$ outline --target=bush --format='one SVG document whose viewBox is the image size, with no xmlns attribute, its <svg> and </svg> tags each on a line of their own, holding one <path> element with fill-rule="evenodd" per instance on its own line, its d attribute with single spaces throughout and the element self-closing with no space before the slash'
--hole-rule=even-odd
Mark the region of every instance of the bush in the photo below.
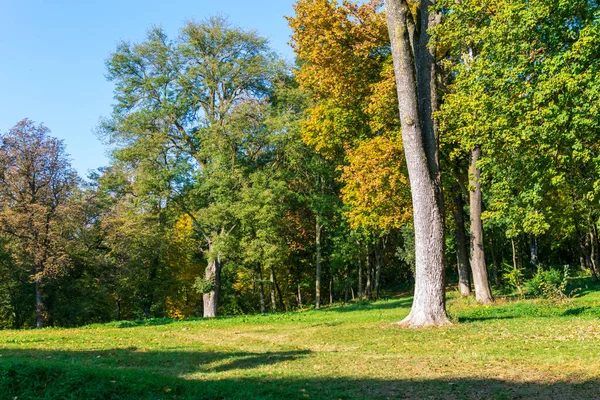
<svg viewBox="0 0 600 400">
<path fill-rule="evenodd" d="M 567 291 L 567 285 L 569 277 L 569 266 L 565 266 L 563 272 L 553 268 L 545 270 L 540 266 L 535 274 L 525 285 L 528 293 L 534 296 L 541 297 L 552 300 L 563 300 L 568 298 Z"/>
<path fill-rule="evenodd" d="M 522 288 L 522 284 L 524 276 L 524 268 L 515 268 L 511 265 L 507 264 L 503 264 L 503 278 L 507 285 L 518 290 L 521 295 L 523 294 Z"/>
</svg>

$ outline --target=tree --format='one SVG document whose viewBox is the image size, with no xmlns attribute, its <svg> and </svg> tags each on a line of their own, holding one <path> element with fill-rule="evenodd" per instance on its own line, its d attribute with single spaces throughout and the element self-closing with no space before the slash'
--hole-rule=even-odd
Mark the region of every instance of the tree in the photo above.
<svg viewBox="0 0 600 400">
<path fill-rule="evenodd" d="M 435 43 L 432 43 L 428 30 L 436 26 L 441 21 L 441 12 L 429 8 L 435 5 L 435 1 L 422 0 L 418 4 L 414 14 L 407 0 L 386 0 L 387 22 L 392 48 L 404 149 L 408 170 L 412 196 L 415 236 L 415 293 L 411 312 L 401 324 L 410 327 L 432 326 L 450 324 L 445 309 L 445 294 L 443 201 L 439 165 L 439 148 L 437 124 L 432 115 L 438 108 L 437 78 L 435 65 L 436 59 Z"/>
<path fill-rule="evenodd" d="M 470 262 L 475 289 L 476 299 L 483 304 L 488 304 L 493 301 L 488 276 L 485 258 L 483 234 L 482 211 L 481 170 L 478 164 L 478 161 L 481 155 L 481 148 L 477 144 L 471 153 L 471 162 L 469 170 L 470 192 L 470 229 L 471 233 L 470 248 Z"/>
<path fill-rule="evenodd" d="M 204 280 L 204 317 L 217 316 L 221 269 L 226 255 L 222 253 L 230 234 L 238 225 L 234 211 L 248 166 L 244 164 L 244 158 L 261 150 L 259 137 L 262 131 L 261 111 L 271 90 L 273 81 L 282 74 L 283 67 L 269 49 L 266 40 L 254 33 L 231 27 L 223 18 L 213 18 L 203 23 L 187 23 L 176 40 L 172 41 L 158 28 L 151 30 L 145 42 L 135 45 L 122 43 L 108 62 L 109 78 L 116 82 L 116 105 L 111 119 L 102 124 L 104 133 L 122 146 L 120 154 L 134 153 L 132 158 L 138 167 L 144 167 L 146 173 L 152 173 L 153 163 L 143 163 L 146 158 L 163 157 L 165 175 L 182 177 L 173 187 L 173 199 L 183 212 L 189 215 L 194 222 L 194 227 L 203 240 L 203 250 L 207 264 Z M 249 134 L 256 135 L 257 140 L 247 140 Z"/>
<path fill-rule="evenodd" d="M 593 78 L 598 68 L 597 57 L 591 56 L 597 48 L 597 33 L 598 3 L 586 1 L 552 1 L 540 0 L 525 2 L 469 0 L 459 2 L 447 1 L 448 17 L 440 32 L 441 47 L 450 49 L 453 59 L 447 66 L 453 78 L 440 115 L 443 131 L 459 141 L 464 151 L 482 150 L 476 166 L 481 170 L 481 183 L 485 188 L 487 210 L 482 214 L 486 224 L 503 228 L 506 236 L 513 243 L 523 236 L 552 235 L 553 248 L 562 239 L 573 238 L 578 247 L 577 231 L 593 233 L 597 211 L 594 186 L 596 166 L 598 114 L 593 110 L 596 103 L 598 83 Z M 518 246 L 511 246 L 514 250 L 513 258 L 516 267 Z M 537 257 L 533 248 L 532 261 Z"/>
<path fill-rule="evenodd" d="M 45 306 L 44 285 L 46 281 L 65 273 L 71 264 L 63 231 L 64 225 L 73 214 L 73 205 L 69 201 L 78 184 L 76 172 L 71 168 L 63 142 L 50 136 L 50 130 L 42 125 L 37 125 L 32 121 L 25 119 L 16 124 L 12 129 L 1 137 L 0 152 L 0 231 L 11 239 L 10 247 L 15 258 L 20 266 L 28 270 L 35 285 L 35 295 L 36 328 L 42 328 L 48 317 Z"/>
</svg>

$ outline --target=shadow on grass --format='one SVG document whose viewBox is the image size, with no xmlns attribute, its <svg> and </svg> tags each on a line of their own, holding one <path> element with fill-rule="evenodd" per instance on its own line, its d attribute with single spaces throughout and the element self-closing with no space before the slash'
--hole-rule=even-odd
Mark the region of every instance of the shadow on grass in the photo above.
<svg viewBox="0 0 600 400">
<path fill-rule="evenodd" d="M 8 352 L 3 351 L 4 355 L 0 360 L 0 397 L 4 399 L 118 399 L 336 399 L 582 399 L 600 398 L 600 388 L 596 381 L 527 383 L 511 382 L 498 379 L 417 379 L 403 380 L 348 377 L 330 377 L 312 376 L 309 370 L 300 377 L 288 375 L 284 372 L 274 375 L 261 371 L 251 371 L 254 375 L 245 374 L 241 376 L 219 375 L 217 369 L 195 377 L 186 376 L 186 369 L 167 368 L 157 371 L 150 365 L 170 359 L 175 364 L 181 356 L 187 357 L 191 354 L 173 353 L 139 353 L 145 368 L 135 367 L 127 363 L 84 365 L 82 358 L 89 356 L 97 357 L 98 352 L 59 352 L 41 351 L 37 360 L 28 352 L 16 350 Z M 222 360 L 237 356 L 242 360 L 255 360 L 246 364 L 230 363 L 224 370 L 257 367 L 269 361 L 266 354 L 244 353 L 200 355 L 199 362 L 208 361 L 202 357 L 214 360 Z M 302 355 L 294 352 L 271 353 L 271 360 L 277 362 Z M 128 353 L 119 353 L 120 358 L 126 358 Z M 191 367 L 189 373 L 198 369 Z M 129 349 L 129 357 L 134 353 Z"/>
<path fill-rule="evenodd" d="M 0 350 L 3 362 L 9 359 L 26 361 L 33 364 L 40 363 L 63 363 L 85 367 L 95 368 L 145 370 L 167 374 L 214 373 L 257 368 L 287 361 L 292 361 L 310 354 L 309 350 L 286 351 L 258 353 L 254 352 L 238 352 L 166 351 L 147 351 L 143 348 L 129 347 L 129 348 L 89 351 L 54 351 L 34 349 L 30 350 L 14 350 L 10 349 Z"/>
<path fill-rule="evenodd" d="M 589 307 L 585 306 L 583 307 L 571 308 L 564 311 L 562 315 L 563 316 L 577 316 L 586 314 L 590 314 L 593 310 L 592 307 Z"/>
<path fill-rule="evenodd" d="M 504 316 L 484 316 L 462 317 L 458 316 L 458 322 L 461 323 L 466 323 L 483 321 L 496 320 L 505 320 L 519 318 L 519 316 L 510 315 L 506 315 Z"/>
<path fill-rule="evenodd" d="M 412 306 L 413 298 L 409 297 L 410 298 L 406 298 L 384 301 L 371 302 L 365 301 L 361 303 L 358 302 L 356 303 L 322 309 L 319 311 L 328 312 L 342 312 L 340 313 L 351 312 L 361 310 L 385 310 L 403 308 L 409 308 Z"/>
<path fill-rule="evenodd" d="M 573 292 L 573 297 L 578 298 L 583 297 L 590 294 L 594 292 L 600 292 L 600 282 L 594 282 L 592 278 L 585 277 L 587 278 L 575 278 L 571 279 L 567 288 L 567 292 Z"/>
<path fill-rule="evenodd" d="M 145 326 L 157 326 L 168 325 L 180 321 L 176 319 L 162 318 L 154 318 L 150 319 L 138 320 L 128 321 L 130 320 L 112 322 L 111 325 L 120 328 L 129 328 Z M 187 321 L 196 319 L 186 319 L 189 320 Z"/>
</svg>

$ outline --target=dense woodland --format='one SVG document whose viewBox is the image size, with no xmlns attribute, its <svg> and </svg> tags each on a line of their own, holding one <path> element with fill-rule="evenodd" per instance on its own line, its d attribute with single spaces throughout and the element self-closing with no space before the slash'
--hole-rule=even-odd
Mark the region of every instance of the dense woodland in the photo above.
<svg viewBox="0 0 600 400">
<path fill-rule="evenodd" d="M 115 85 L 113 114 L 102 119 L 96 131 L 111 151 L 111 163 L 87 177 L 78 177 L 69 163 L 68 149 L 44 126 L 25 118 L 0 136 L 0 328 L 69 326 L 123 319 L 208 317 L 317 308 L 336 302 L 363 302 L 415 290 L 413 310 L 405 322 L 411 326 L 446 324 L 444 290 L 457 290 L 487 305 L 506 292 L 522 296 L 567 296 L 565 281 L 571 275 L 600 275 L 598 226 L 600 209 L 600 7 L 595 0 L 444 0 L 440 1 L 376 0 L 358 3 L 329 0 L 298 0 L 288 21 L 293 33 L 290 43 L 297 56 L 295 65 L 286 64 L 259 33 L 240 29 L 221 17 L 186 24 L 174 38 L 158 28 L 149 29 L 144 42 L 122 42 L 106 61 L 107 77 Z"/>
</svg>

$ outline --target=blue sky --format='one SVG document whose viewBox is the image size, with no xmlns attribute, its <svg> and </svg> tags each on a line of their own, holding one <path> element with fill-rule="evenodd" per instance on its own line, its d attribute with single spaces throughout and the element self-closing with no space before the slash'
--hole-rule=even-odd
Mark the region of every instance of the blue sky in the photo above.
<svg viewBox="0 0 600 400">
<path fill-rule="evenodd" d="M 290 34 L 284 15 L 291 15 L 293 0 L 223 0 L 219 1 L 201 0 L 174 0 L 168 1 L 140 0 L 0 0 L 0 132 L 5 132 L 25 117 L 50 127 L 53 136 L 64 139 L 74 167 L 85 177 L 88 171 L 107 164 L 106 148 L 93 133 L 100 118 L 109 116 L 113 102 L 113 85 L 105 79 L 105 61 L 121 40 L 136 42 L 143 40 L 146 32 L 153 25 L 162 26 L 170 36 L 174 36 L 187 20 L 200 21 L 212 15 L 226 15 L 233 24 L 246 29 L 253 29 L 269 39 L 272 47 L 288 60 L 293 60 L 293 53 L 287 44 Z"/>
</svg>

